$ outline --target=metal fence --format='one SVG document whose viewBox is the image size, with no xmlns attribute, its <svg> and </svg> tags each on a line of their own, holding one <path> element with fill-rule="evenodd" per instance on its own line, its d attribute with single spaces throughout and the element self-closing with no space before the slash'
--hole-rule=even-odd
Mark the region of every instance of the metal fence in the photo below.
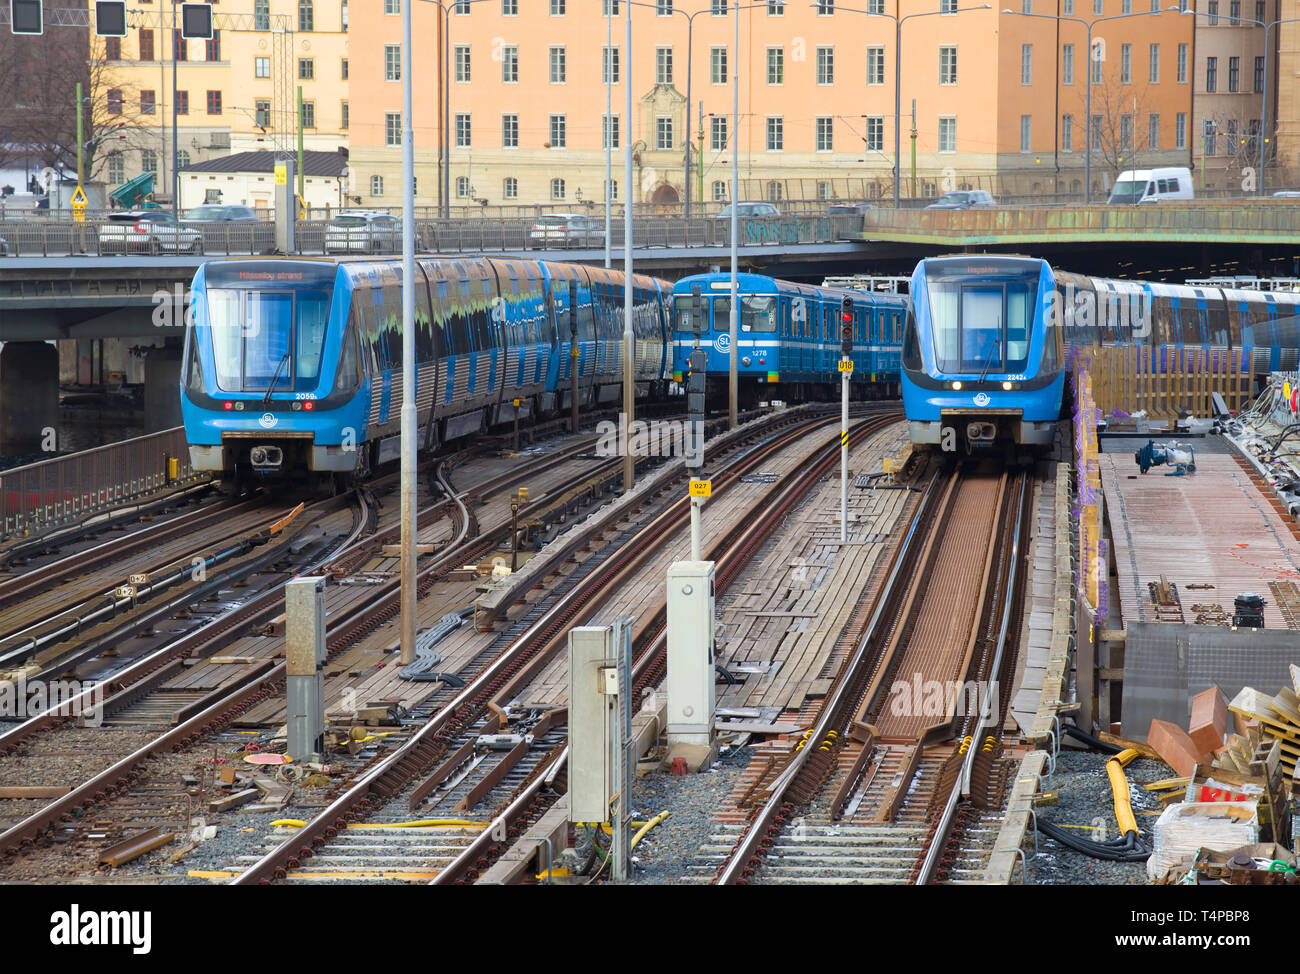
<svg viewBox="0 0 1300 974">
<path fill-rule="evenodd" d="M 183 426 L 0 472 L 3 536 L 8 537 L 65 523 L 130 501 L 174 483 L 185 484 L 201 479 L 191 468 Z M 168 459 L 178 460 L 176 480 L 169 480 Z"/>
</svg>

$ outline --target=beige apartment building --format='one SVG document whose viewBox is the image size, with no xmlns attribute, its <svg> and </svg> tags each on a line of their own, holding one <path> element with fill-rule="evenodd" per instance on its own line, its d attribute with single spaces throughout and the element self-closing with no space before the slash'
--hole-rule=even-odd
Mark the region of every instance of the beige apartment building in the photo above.
<svg viewBox="0 0 1300 974">
<path fill-rule="evenodd" d="M 1266 76 L 1265 28 L 1274 18 L 1275 0 L 1202 0 L 1196 19 L 1195 113 L 1197 121 L 1195 161 L 1199 171 L 1198 186 L 1219 189 L 1253 191 L 1257 183 L 1261 144 Z"/>
<path fill-rule="evenodd" d="M 94 176 L 112 187 L 147 171 L 156 172 L 158 197 L 171 196 L 173 104 L 178 108 L 176 149 L 181 167 L 236 153 L 269 149 L 293 150 L 297 143 L 297 92 L 301 85 L 303 102 L 303 141 L 306 149 L 330 151 L 346 145 L 348 133 L 348 0 L 230 0 L 213 6 L 215 35 L 211 41 L 180 39 L 173 23 L 174 7 L 161 0 L 128 0 L 126 38 L 92 38 L 94 108 L 97 128 L 104 141 L 97 147 Z M 173 54 L 177 60 L 173 95 Z"/>
<path fill-rule="evenodd" d="M 873 0 L 742 4 L 738 66 L 733 48 L 733 11 L 726 0 L 651 0 L 633 6 L 632 57 L 624 47 L 624 4 L 614 0 L 476 0 L 449 4 L 451 14 L 417 0 L 414 17 L 416 189 L 420 206 L 439 203 L 443 121 L 448 131 L 450 201 L 457 206 L 549 203 L 577 208 L 604 202 L 606 138 L 616 147 L 612 196 L 671 203 L 686 196 L 687 143 L 691 142 L 692 198 L 726 200 L 732 153 L 739 146 L 743 198 L 867 198 L 892 196 L 895 128 L 895 70 L 900 68 L 902 195 L 928 196 L 952 188 L 980 186 L 1008 196 L 1082 190 L 1089 72 L 1092 68 L 1093 186 L 1101 192 L 1115 172 L 1135 164 L 1186 164 L 1191 154 L 1193 17 L 1160 10 L 1155 0 L 1011 0 L 1015 9 L 954 0 Z M 369 206 L 400 204 L 401 74 L 401 0 L 352 0 L 350 100 L 358 106 L 349 128 L 353 193 Z M 635 152 L 633 187 L 623 186 L 623 148 L 630 139 Z M 732 133 L 732 88 L 739 68 L 739 132 Z M 1102 17 L 1122 17 L 1094 25 L 1090 60 L 1087 23 Z M 902 13 L 901 64 L 896 39 L 895 11 Z M 629 81 L 635 105 L 630 120 L 623 109 Z M 450 109 L 444 121 L 444 75 Z"/>
</svg>

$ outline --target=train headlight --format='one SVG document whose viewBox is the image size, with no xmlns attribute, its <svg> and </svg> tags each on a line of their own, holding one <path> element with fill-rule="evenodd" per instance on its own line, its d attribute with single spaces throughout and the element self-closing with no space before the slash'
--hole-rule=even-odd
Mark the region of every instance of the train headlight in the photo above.
<svg viewBox="0 0 1300 974">
<path fill-rule="evenodd" d="M 1011 391 L 1013 387 L 1013 383 L 1010 381 L 1005 381 L 1001 384 L 1004 391 Z"/>
<path fill-rule="evenodd" d="M 953 381 L 951 384 L 951 388 L 955 391 L 960 391 L 962 388 L 962 381 Z"/>
<path fill-rule="evenodd" d="M 243 401 L 235 401 L 235 407 L 234 407 L 236 411 L 243 411 L 245 407 Z"/>
<path fill-rule="evenodd" d="M 301 411 L 302 407 L 302 403 L 298 401 L 293 401 L 291 405 L 292 411 Z"/>
<path fill-rule="evenodd" d="M 741 364 L 747 367 L 751 365 L 752 361 L 750 357 L 746 356 L 741 358 Z"/>
</svg>

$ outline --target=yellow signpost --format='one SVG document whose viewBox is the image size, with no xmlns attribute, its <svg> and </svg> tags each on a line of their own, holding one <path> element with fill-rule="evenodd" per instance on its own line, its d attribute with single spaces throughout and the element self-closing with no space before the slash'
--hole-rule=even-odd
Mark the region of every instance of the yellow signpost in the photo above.
<svg viewBox="0 0 1300 974">
<path fill-rule="evenodd" d="M 854 364 L 852 360 L 848 359 L 842 359 L 838 361 L 838 371 L 842 373 L 852 373 Z"/>
<path fill-rule="evenodd" d="M 711 496 L 711 480 L 701 480 L 691 479 L 689 486 L 689 496 L 707 498 Z"/>
<path fill-rule="evenodd" d="M 274 166 L 274 184 L 278 186 L 287 185 L 287 166 L 283 164 L 278 164 Z"/>
<path fill-rule="evenodd" d="M 71 204 L 73 211 L 73 216 L 74 222 L 81 223 L 85 223 L 85 212 L 88 200 L 80 184 L 78 185 L 72 197 Z"/>
</svg>

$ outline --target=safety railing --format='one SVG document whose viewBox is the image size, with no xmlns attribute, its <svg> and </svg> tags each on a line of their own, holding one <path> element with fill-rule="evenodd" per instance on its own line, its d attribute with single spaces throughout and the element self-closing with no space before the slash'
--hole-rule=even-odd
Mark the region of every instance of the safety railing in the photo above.
<svg viewBox="0 0 1300 974">
<path fill-rule="evenodd" d="M 62 524 L 136 499 L 170 485 L 192 483 L 200 478 L 191 467 L 184 427 L 174 428 L 0 472 L 0 508 L 4 538 L 19 535 Z"/>
</svg>

